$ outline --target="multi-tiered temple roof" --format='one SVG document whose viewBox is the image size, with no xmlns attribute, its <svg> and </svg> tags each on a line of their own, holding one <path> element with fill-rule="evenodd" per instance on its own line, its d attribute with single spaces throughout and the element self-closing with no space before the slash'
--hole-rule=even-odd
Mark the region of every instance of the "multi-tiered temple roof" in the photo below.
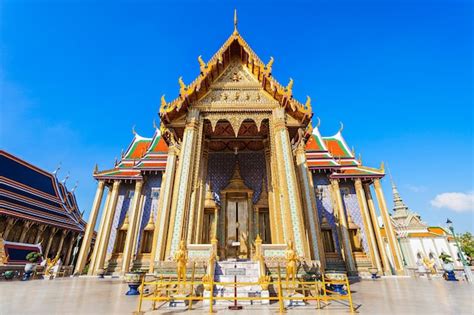
<svg viewBox="0 0 474 315">
<path fill-rule="evenodd" d="M 74 192 L 68 190 L 64 182 L 59 182 L 56 175 L 45 171 L 28 163 L 23 160 L 4 151 L 0 151 L 0 169 L 2 170 L 0 174 L 0 213 L 5 215 L 33 221 L 80 232 L 84 231 L 86 223 L 83 219 L 78 207 Z"/>
<path fill-rule="evenodd" d="M 175 138 L 181 139 L 184 127 L 184 117 L 190 108 L 201 103 L 205 99 L 211 98 L 209 104 L 213 104 L 213 89 L 222 85 L 232 88 L 255 85 L 264 98 L 268 99 L 284 108 L 291 122 L 287 125 L 293 127 L 289 135 L 294 135 L 297 128 L 306 127 L 305 136 L 308 165 L 311 170 L 330 171 L 333 178 L 380 178 L 384 176 L 383 165 L 380 170 L 363 166 L 360 158 L 356 159 L 354 151 L 350 150 L 342 135 L 342 127 L 334 136 L 322 137 L 319 131 L 319 125 L 315 128 L 311 129 L 311 119 L 313 115 L 310 98 L 303 104 L 295 99 L 292 92 L 293 80 L 291 79 L 286 87 L 281 84 L 272 76 L 273 57 L 266 65 L 253 51 L 237 30 L 236 21 L 234 31 L 221 47 L 207 63 L 199 56 L 200 75 L 187 86 L 180 77 L 178 81 L 180 88 L 178 97 L 170 102 L 162 96 L 159 114 L 162 125 L 161 131 L 157 127 L 153 138 L 145 138 L 138 135 L 134 130 L 134 137 L 127 150 L 115 164 L 114 168 L 100 172 L 96 169 L 94 176 L 99 179 L 110 179 L 114 178 L 129 179 L 141 178 L 144 171 L 163 171 L 166 166 L 166 157 L 170 140 L 167 135 L 165 126 L 172 125 Z M 239 82 L 238 78 L 230 84 L 221 82 L 224 77 L 229 81 L 229 76 L 236 75 L 236 66 L 245 68 L 244 73 L 253 77 L 245 82 Z M 240 108 L 245 111 L 253 108 Z M 259 106 L 257 101 L 255 106 Z"/>
</svg>

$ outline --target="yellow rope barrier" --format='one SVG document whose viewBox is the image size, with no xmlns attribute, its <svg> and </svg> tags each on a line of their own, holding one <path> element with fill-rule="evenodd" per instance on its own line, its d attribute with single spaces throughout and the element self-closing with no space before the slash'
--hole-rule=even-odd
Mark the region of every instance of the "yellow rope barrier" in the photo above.
<svg viewBox="0 0 474 315">
<path fill-rule="evenodd" d="M 183 301 L 189 301 L 188 310 L 191 310 L 193 301 L 209 300 L 209 312 L 214 314 L 214 302 L 221 300 L 229 300 L 228 297 L 213 296 L 215 291 L 214 286 L 232 287 L 235 285 L 239 287 L 254 285 L 261 285 L 263 281 L 251 282 L 215 282 L 213 271 L 208 280 L 202 281 L 195 281 L 195 266 L 194 264 L 191 280 L 178 282 L 172 279 L 172 275 L 165 280 L 162 274 L 158 281 L 145 281 L 145 278 L 142 279 L 140 297 L 138 303 L 138 309 L 136 314 L 143 314 L 142 309 L 144 299 L 152 302 L 152 310 L 156 309 L 156 302 Z M 310 301 L 315 301 L 317 310 L 329 305 L 328 301 L 341 300 L 347 300 L 351 314 L 355 312 L 350 286 L 349 279 L 345 275 L 343 280 L 333 280 L 329 279 L 323 274 L 321 280 L 311 281 L 301 281 L 296 279 L 296 286 L 289 286 L 289 282 L 282 280 L 280 264 L 277 267 L 277 279 L 272 281 L 265 280 L 264 283 L 270 285 L 277 289 L 277 296 L 263 297 L 262 296 L 232 297 L 239 301 L 261 301 L 265 300 L 278 302 L 280 313 L 285 313 L 284 300 L 294 300 L 296 297 L 288 295 L 296 288 L 304 293 L 297 300 Z M 194 287 L 201 285 L 209 288 L 210 293 L 208 297 L 200 296 L 194 294 Z M 178 284 L 191 287 L 191 293 L 187 296 L 175 296 L 174 292 L 178 292 L 179 288 Z M 347 293 L 343 294 L 327 288 L 332 285 L 345 285 Z M 154 287 L 153 292 L 145 294 L 144 289 L 146 285 Z M 314 296 L 311 292 L 313 287 L 315 291 Z M 324 306 L 320 305 L 323 301 Z"/>
</svg>

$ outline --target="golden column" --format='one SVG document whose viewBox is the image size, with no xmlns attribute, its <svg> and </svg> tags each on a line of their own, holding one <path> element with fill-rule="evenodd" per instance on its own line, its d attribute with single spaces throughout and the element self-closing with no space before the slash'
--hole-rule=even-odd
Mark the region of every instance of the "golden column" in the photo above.
<svg viewBox="0 0 474 315">
<path fill-rule="evenodd" d="M 135 182 L 135 189 L 133 197 L 131 212 L 131 216 L 129 225 L 129 229 L 127 231 L 124 247 L 122 258 L 122 265 L 121 272 L 124 273 L 128 272 L 130 267 L 130 263 L 132 255 L 134 248 L 132 248 L 133 236 L 138 233 L 137 228 L 137 221 L 139 221 L 139 204 L 143 183 L 142 179 Z"/>
<path fill-rule="evenodd" d="M 40 225 L 39 224 L 38 229 L 35 239 L 34 244 L 38 244 L 40 241 L 42 235 L 44 231 L 47 227 L 46 225 Z"/>
<path fill-rule="evenodd" d="M 92 275 L 93 272 L 95 268 L 97 255 L 99 250 L 103 234 L 105 219 L 107 216 L 107 214 L 109 207 L 111 196 L 111 189 L 109 186 L 107 195 L 104 206 L 103 205 L 102 216 L 100 222 L 99 229 L 96 237 L 95 244 L 93 249 L 89 266 L 88 271 L 88 275 Z M 87 259 L 87 248 L 85 254 L 85 259 Z M 92 224 L 92 229 L 94 229 L 94 227 Z"/>
<path fill-rule="evenodd" d="M 183 141 L 178 163 L 176 181 L 174 186 L 170 221 L 168 233 L 169 237 L 167 243 L 167 257 L 172 258 L 179 245 L 180 240 L 186 237 L 186 232 L 183 228 L 184 224 L 184 220 L 187 215 L 189 208 L 189 204 L 192 186 L 192 173 L 194 161 L 194 154 L 196 154 L 196 136 L 199 125 L 199 110 L 193 108 L 189 110 L 186 121 L 186 125 L 183 136 Z"/>
<path fill-rule="evenodd" d="M 57 255 L 61 256 L 62 248 L 63 248 L 64 240 L 68 232 L 68 230 L 62 230 L 61 233 L 60 243 L 59 244 L 56 255 Z M 64 264 L 64 259 L 63 262 Z"/>
<path fill-rule="evenodd" d="M 19 241 L 21 243 L 23 243 L 27 234 L 27 233 L 30 229 L 31 225 L 32 227 L 33 222 L 29 221 L 25 221 L 23 225 L 23 227 L 21 235 Z"/>
<path fill-rule="evenodd" d="M 372 226 L 366 199 L 361 179 L 355 179 L 355 185 L 356 193 L 365 228 L 367 240 L 371 258 L 372 266 L 374 266 L 382 273 L 383 271 L 377 246 L 374 233 L 373 226 Z"/>
<path fill-rule="evenodd" d="M 381 259 L 383 266 L 383 270 L 386 275 L 391 275 L 391 271 L 389 262 L 385 250 L 385 246 L 381 234 L 380 228 L 378 222 L 376 211 L 372 196 L 370 189 L 370 184 L 364 184 L 365 195 L 369 209 L 369 213 L 374 231 L 378 249 Z"/>
<path fill-rule="evenodd" d="M 284 209 L 283 217 L 284 227 L 285 241 L 293 240 L 296 246 L 295 247 L 299 255 L 309 258 L 310 256 L 308 243 L 304 231 L 303 213 L 298 186 L 294 161 L 288 131 L 286 127 L 285 114 L 285 109 L 280 107 L 273 109 L 275 148 L 280 182 L 281 193 L 283 193 Z"/>
<path fill-rule="evenodd" d="M 307 164 L 305 148 L 305 143 L 302 139 L 296 149 L 296 163 L 298 167 L 303 190 L 302 194 L 305 207 L 306 216 L 309 222 L 310 232 L 310 238 L 313 255 L 312 259 L 320 261 L 322 268 L 325 262 L 324 252 L 320 230 L 320 226 L 313 184 L 311 178 Z"/>
<path fill-rule="evenodd" d="M 76 237 L 74 233 L 72 233 L 70 239 L 68 247 L 64 261 L 64 265 L 67 266 L 70 264 L 70 260 L 71 256 L 75 241 L 77 236 Z"/>
<path fill-rule="evenodd" d="M 44 254 L 45 260 L 48 257 L 49 253 L 54 237 L 58 230 L 58 228 L 54 227 L 53 227 L 49 230 L 51 231 Z"/>
<path fill-rule="evenodd" d="M 283 232 L 282 228 L 279 201 L 280 197 L 277 188 L 275 175 L 277 174 L 274 159 L 274 152 L 272 152 L 271 140 L 269 141 L 265 141 L 265 157 L 266 167 L 268 199 L 269 206 L 270 224 L 271 228 L 270 230 L 272 243 L 278 244 L 279 243 L 284 243 L 282 238 Z"/>
<path fill-rule="evenodd" d="M 193 158 L 194 162 L 193 163 L 194 167 L 190 175 L 192 176 L 190 180 L 191 190 L 189 209 L 188 208 L 187 214 L 184 219 L 184 223 L 183 227 L 186 231 L 187 244 L 195 243 L 196 239 L 197 225 L 198 225 L 196 220 L 199 216 L 198 212 L 202 211 L 200 210 L 199 203 L 203 196 L 203 189 L 205 185 L 201 181 L 202 177 L 203 165 L 204 160 L 202 160 L 204 148 L 203 141 L 204 121 L 202 117 L 200 117 L 197 135 L 196 134 L 195 152 Z"/>
<path fill-rule="evenodd" d="M 374 187 L 378 203 L 382 216 L 382 220 L 383 220 L 387 238 L 388 240 L 390 250 L 393 258 L 396 271 L 397 274 L 403 274 L 403 266 L 402 262 L 400 258 L 400 251 L 397 240 L 395 236 L 393 228 L 386 204 L 382 188 L 379 179 L 374 179 Z"/>
<path fill-rule="evenodd" d="M 331 179 L 331 184 L 335 200 L 335 204 L 337 209 L 339 220 L 340 229 L 342 238 L 343 249 L 344 255 L 344 259 L 346 263 L 348 273 L 356 273 L 356 268 L 354 260 L 352 253 L 352 250 L 348 228 L 347 218 L 345 212 L 341 194 L 338 179 Z"/>
<path fill-rule="evenodd" d="M 115 212 L 117 203 L 119 190 L 120 186 L 120 180 L 115 180 L 113 184 L 109 205 L 103 228 L 103 233 L 100 246 L 98 249 L 96 261 L 93 272 L 95 274 L 98 269 L 104 268 L 105 258 L 106 258 L 107 250 Z"/>
<path fill-rule="evenodd" d="M 179 153 L 179 149 L 178 144 L 171 144 L 169 147 L 168 152 L 166 168 L 165 172 L 162 178 L 162 183 L 160 191 L 160 202 L 155 226 L 150 265 L 150 272 L 154 272 L 154 262 L 162 260 L 164 256 L 167 232 L 166 225 L 169 220 L 170 210 L 172 198 L 175 175 L 177 157 Z"/>
<path fill-rule="evenodd" d="M 105 184 L 104 180 L 99 180 L 96 192 L 91 211 L 84 235 L 80 251 L 79 252 L 78 259 L 76 264 L 74 274 L 81 274 L 85 266 L 90 247 L 91 242 L 99 211 L 103 196 Z"/>
</svg>

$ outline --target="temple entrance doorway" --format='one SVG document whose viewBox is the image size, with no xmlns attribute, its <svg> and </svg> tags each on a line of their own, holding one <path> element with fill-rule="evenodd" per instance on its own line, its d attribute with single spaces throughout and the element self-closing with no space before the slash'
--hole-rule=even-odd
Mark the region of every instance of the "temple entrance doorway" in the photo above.
<svg viewBox="0 0 474 315">
<path fill-rule="evenodd" d="M 227 201 L 226 210 L 227 213 L 226 218 L 227 222 L 226 229 L 226 233 L 227 247 L 226 251 L 227 257 L 234 258 L 248 258 L 248 248 L 247 244 L 248 240 L 248 217 L 249 219 L 248 210 L 248 201 L 245 194 L 241 194 L 239 197 L 238 195 L 230 197 Z"/>
</svg>

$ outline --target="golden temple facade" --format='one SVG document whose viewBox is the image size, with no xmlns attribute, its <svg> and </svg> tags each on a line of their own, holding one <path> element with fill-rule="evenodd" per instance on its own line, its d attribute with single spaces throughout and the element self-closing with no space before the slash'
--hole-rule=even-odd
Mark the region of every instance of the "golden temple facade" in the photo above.
<svg viewBox="0 0 474 315">
<path fill-rule="evenodd" d="M 188 85 L 179 77 L 179 97 L 168 102 L 163 95 L 159 113 L 161 124 L 150 139 L 134 133 L 134 139 L 112 169 L 94 172 L 98 186 L 75 272 L 83 273 L 87 264 L 89 275 L 104 269 L 110 273 L 122 274 L 136 268 L 146 269 L 152 272 L 159 266 L 172 260 L 182 241 L 186 242 L 190 260 L 207 260 L 213 251 L 220 259 L 255 259 L 255 255 L 263 255 L 269 263 L 282 257 L 290 240 L 301 260 L 317 263 L 324 269 L 343 269 L 353 274 L 376 267 L 381 274 L 399 274 L 404 272 L 400 252 L 380 182 L 384 175 L 384 168 L 365 167 L 342 137 L 342 125 L 336 136 L 322 137 L 317 126 L 310 125 L 313 114 L 310 97 L 303 103 L 297 101 L 292 94 L 293 79 L 285 87 L 272 76 L 273 57 L 266 63 L 262 62 L 238 32 L 235 21 L 234 32 L 208 62 L 198 57 L 200 75 Z M 92 249 L 89 243 L 103 203 L 96 243 Z M 381 234 L 376 207 L 380 210 L 386 233 Z M 256 250 L 256 240 L 263 243 Z"/>
</svg>

